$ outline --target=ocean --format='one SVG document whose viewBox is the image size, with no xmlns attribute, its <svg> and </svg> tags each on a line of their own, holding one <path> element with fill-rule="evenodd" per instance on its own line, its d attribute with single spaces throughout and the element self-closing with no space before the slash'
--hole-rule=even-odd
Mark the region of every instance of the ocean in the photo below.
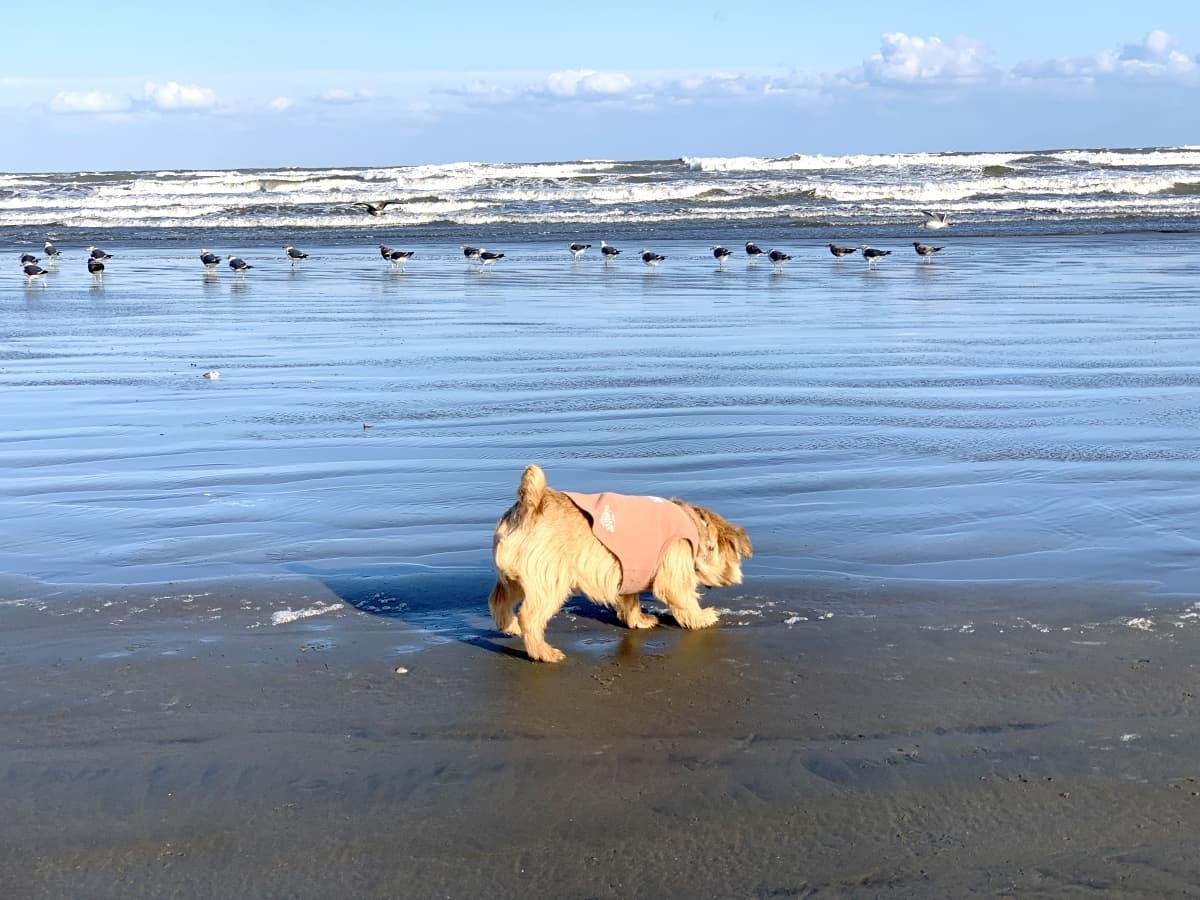
<svg viewBox="0 0 1200 900">
<path fill-rule="evenodd" d="M 6 512 L 0 571 L 34 586 L 184 585 L 228 577 L 370 584 L 380 612 L 398 597 L 485 610 L 492 528 L 528 462 L 542 464 L 553 487 L 683 496 L 746 526 L 757 548 L 742 588 L 714 592 L 711 602 L 745 617 L 796 621 L 798 605 L 778 605 L 779 591 L 804 590 L 804 615 L 876 613 L 902 595 L 1052 597 L 1056 591 L 1091 592 L 1128 611 L 1192 603 L 1200 596 L 1200 444 L 1200 147 L 1177 148 L 431 165 L 362 169 L 0 174 L 0 239 L 11 261 L 0 273 L 0 495 Z M 28 283 L 16 262 L 51 237 L 63 252 L 47 276 Z M 828 242 L 892 249 L 877 268 L 829 255 Z M 199 264 L 199 248 L 243 256 L 254 268 L 243 276 Z M 748 240 L 792 254 L 783 268 L 746 258 Z M 101 279 L 84 270 L 85 247 L 96 243 L 113 255 Z M 506 253 L 486 270 L 462 258 L 462 243 Z M 416 251 L 404 269 L 380 259 L 378 244 Z M 949 228 L 922 228 L 924 209 L 948 213 Z M 912 251 L 916 239 L 945 248 L 926 262 Z M 354 203 L 400 200 L 376 218 Z M 668 257 L 656 270 L 641 265 L 642 247 Z M 597 253 L 602 238 L 624 251 L 606 264 Z M 716 243 L 735 251 L 724 270 L 711 256 Z M 577 261 L 565 248 L 574 240 L 595 245 Z M 309 259 L 289 264 L 283 244 L 306 250 Z M 10 603 L 37 592 L 9 586 Z"/>
</svg>

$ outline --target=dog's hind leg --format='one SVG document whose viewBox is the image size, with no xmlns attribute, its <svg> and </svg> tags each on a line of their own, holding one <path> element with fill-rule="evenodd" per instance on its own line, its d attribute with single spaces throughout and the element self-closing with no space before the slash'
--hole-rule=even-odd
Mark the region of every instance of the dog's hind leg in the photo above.
<svg viewBox="0 0 1200 900">
<path fill-rule="evenodd" d="M 543 662 L 559 662 L 565 658 L 565 653 L 545 642 L 544 633 L 547 622 L 555 614 L 565 601 L 567 597 L 555 598 L 545 594 L 528 594 L 519 606 L 517 616 L 526 651 L 532 660 Z"/>
<path fill-rule="evenodd" d="M 514 612 L 516 606 L 522 597 L 521 591 L 517 585 L 503 578 L 499 578 L 492 590 L 488 600 L 489 608 L 497 629 L 506 634 L 518 636 L 522 633 L 517 617 Z"/>
<path fill-rule="evenodd" d="M 651 628 L 658 624 L 658 616 L 645 613 L 641 610 L 639 594 L 621 594 L 614 603 L 619 619 L 630 629 L 646 629 Z"/>
</svg>

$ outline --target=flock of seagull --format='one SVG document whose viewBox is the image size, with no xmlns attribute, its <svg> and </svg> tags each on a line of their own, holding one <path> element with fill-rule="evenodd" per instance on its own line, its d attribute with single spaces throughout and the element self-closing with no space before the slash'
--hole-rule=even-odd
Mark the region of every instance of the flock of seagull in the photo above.
<svg viewBox="0 0 1200 900">
<path fill-rule="evenodd" d="M 27 252 L 21 254 L 21 265 L 27 281 L 31 282 L 50 273 L 61 253 L 51 240 L 46 240 L 43 253 L 50 268 L 43 268 L 39 257 Z M 852 247 L 829 243 L 828 247 L 831 254 L 838 260 L 860 251 L 869 268 L 873 268 L 893 251 L 874 248 L 865 244 L 860 247 Z M 238 255 L 223 256 L 202 248 L 198 257 L 207 270 L 215 270 L 224 259 L 232 271 L 243 275 L 254 266 Z M 745 243 L 745 254 L 752 262 L 764 256 L 778 269 L 794 257 L 783 251 L 773 248 L 765 250 L 754 241 Z M 491 251 L 477 246 L 463 245 L 462 252 L 468 262 L 477 262 L 482 266 L 491 266 L 505 257 L 505 253 Z M 112 259 L 112 255 L 97 247 L 88 246 L 86 262 L 88 272 L 101 279 L 105 270 L 105 260 Z M 413 250 L 400 250 L 381 244 L 378 249 L 382 258 L 397 267 L 404 267 L 415 254 Z M 919 241 L 912 241 L 914 252 L 926 262 L 944 248 Z M 924 227 L 933 230 L 945 228 L 949 223 L 945 213 L 924 212 L 926 219 Z M 642 248 L 640 258 L 647 267 L 655 268 L 668 257 Z M 724 269 L 733 252 L 722 244 L 710 248 L 720 268 Z M 622 251 L 601 239 L 599 251 L 606 264 L 613 261 Z M 283 247 L 287 259 L 293 264 L 308 258 L 308 254 L 289 244 Z M 591 243 L 573 242 L 567 247 L 576 261 L 593 247 Z M 388 204 L 397 201 L 383 201 L 377 204 L 363 204 L 370 215 L 379 215 Z"/>
</svg>

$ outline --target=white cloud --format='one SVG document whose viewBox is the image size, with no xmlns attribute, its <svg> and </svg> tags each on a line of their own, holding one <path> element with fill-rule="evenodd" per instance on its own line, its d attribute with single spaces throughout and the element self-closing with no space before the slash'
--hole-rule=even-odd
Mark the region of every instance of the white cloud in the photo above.
<svg viewBox="0 0 1200 900">
<path fill-rule="evenodd" d="M 1026 61 L 1014 68 L 1015 73 L 1028 78 L 1050 78 L 1083 80 L 1106 79 L 1143 79 L 1176 80 L 1187 83 L 1200 81 L 1200 64 L 1179 49 L 1179 41 L 1167 32 L 1155 30 L 1148 33 L 1140 42 L 1125 44 L 1120 49 L 1104 51 L 1086 57 L 1062 58 L 1040 61 Z"/>
<path fill-rule="evenodd" d="M 547 76 L 546 87 L 550 94 L 560 97 L 593 96 L 614 96 L 630 92 L 634 86 L 634 81 L 626 74 L 619 72 L 606 72 L 589 69 L 580 69 L 554 72 Z"/>
<path fill-rule="evenodd" d="M 283 96 L 279 96 L 269 102 L 268 108 L 277 112 L 282 112 L 286 111 L 294 106 L 294 102 L 290 98 Z"/>
<path fill-rule="evenodd" d="M 371 98 L 371 92 L 364 90 L 350 91 L 342 89 L 328 89 L 316 98 L 321 102 L 333 105 L 347 105 L 362 102 Z"/>
<path fill-rule="evenodd" d="M 977 80 L 994 73 L 994 69 L 985 61 L 991 52 L 984 44 L 969 38 L 959 36 L 948 43 L 937 37 L 924 38 L 898 32 L 881 35 L 881 50 L 862 63 L 862 75 L 871 84 L 909 84 L 948 81 Z"/>
<path fill-rule="evenodd" d="M 99 90 L 81 91 L 68 91 L 57 92 L 49 103 L 49 110 L 59 113 L 88 113 L 92 114 L 125 112 L 130 109 L 131 103 L 128 97 L 119 97 L 113 94 Z"/>
<path fill-rule="evenodd" d="M 151 107 L 163 111 L 208 110 L 217 107 L 217 98 L 215 92 L 207 88 L 191 85 L 182 85 L 174 81 L 163 84 L 147 81 L 144 86 L 144 93 Z"/>
</svg>

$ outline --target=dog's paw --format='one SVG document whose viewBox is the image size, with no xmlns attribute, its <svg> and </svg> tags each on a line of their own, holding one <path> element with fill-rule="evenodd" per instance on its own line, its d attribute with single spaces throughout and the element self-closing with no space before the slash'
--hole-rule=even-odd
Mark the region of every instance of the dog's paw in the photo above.
<svg viewBox="0 0 1200 900">
<path fill-rule="evenodd" d="M 647 629 L 655 627 L 659 623 L 659 619 L 656 615 L 639 612 L 630 616 L 626 623 L 629 628 L 634 629 Z"/>
<path fill-rule="evenodd" d="M 519 637 L 522 635 L 522 631 L 519 622 L 514 618 L 506 627 L 499 629 L 503 634 L 510 636 Z"/>
<path fill-rule="evenodd" d="M 701 608 L 694 610 L 683 611 L 677 610 L 672 610 L 678 624 L 687 629 L 698 629 L 712 626 L 718 621 L 719 615 L 715 610 Z"/>
<path fill-rule="evenodd" d="M 533 661 L 553 663 L 560 662 L 565 659 L 565 654 L 560 650 L 547 644 L 536 650 L 527 650 L 530 657 Z"/>
</svg>

